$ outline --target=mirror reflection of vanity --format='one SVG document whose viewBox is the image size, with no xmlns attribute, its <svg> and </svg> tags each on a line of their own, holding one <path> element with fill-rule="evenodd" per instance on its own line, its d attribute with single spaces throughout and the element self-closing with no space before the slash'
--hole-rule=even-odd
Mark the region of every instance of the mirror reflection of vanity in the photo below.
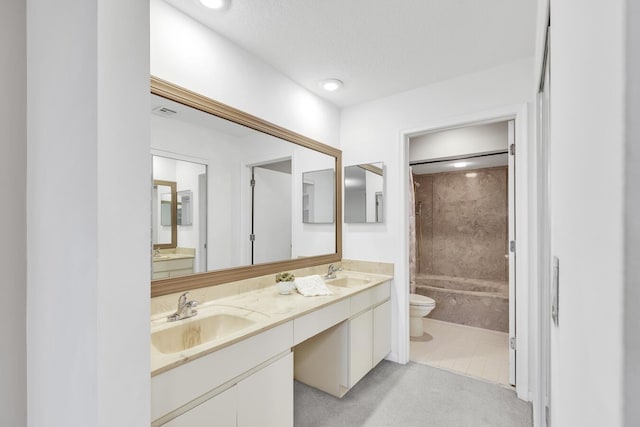
<svg viewBox="0 0 640 427">
<path fill-rule="evenodd" d="M 380 162 L 375 163 L 363 164 L 345 167 L 344 178 L 344 189 L 345 193 L 344 210 L 344 219 L 345 223 L 380 223 L 384 222 L 384 164 Z"/>
<path fill-rule="evenodd" d="M 340 150 L 315 141 L 156 78 L 151 79 L 151 142 L 154 180 L 171 181 L 176 183 L 175 227 L 177 236 L 173 247 L 162 247 L 154 240 L 152 296 L 160 295 L 298 268 L 339 261 L 341 257 L 341 192 L 342 174 Z M 156 275 L 156 267 L 170 256 L 192 255 L 193 270 L 162 276 Z M 312 181 L 317 190 L 316 209 L 312 214 L 313 221 L 304 215 L 305 184 Z M 153 218 L 152 236 L 165 236 L 166 228 L 158 211 L 158 220 Z M 186 170 L 202 167 L 189 175 Z"/>
<path fill-rule="evenodd" d="M 206 165 L 195 161 L 187 161 L 168 157 L 175 154 L 154 151 L 152 158 L 153 191 L 152 196 L 152 239 L 154 252 L 152 258 L 152 279 L 160 279 L 181 276 L 206 271 Z"/>
</svg>

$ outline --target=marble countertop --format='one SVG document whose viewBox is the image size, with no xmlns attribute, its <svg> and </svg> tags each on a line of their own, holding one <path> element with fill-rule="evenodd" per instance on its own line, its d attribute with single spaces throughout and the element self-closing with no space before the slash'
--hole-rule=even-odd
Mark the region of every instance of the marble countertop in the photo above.
<svg viewBox="0 0 640 427">
<path fill-rule="evenodd" d="M 156 262 L 166 261 L 180 259 L 195 258 L 195 256 L 191 254 L 183 253 L 162 253 L 159 255 L 153 255 L 153 261 Z"/>
<path fill-rule="evenodd" d="M 344 270 L 337 273 L 337 278 L 348 277 L 365 280 L 348 287 L 332 286 L 328 280 L 327 285 L 334 294 L 329 296 L 304 297 L 295 291 L 288 295 L 280 295 L 275 284 L 264 288 L 221 298 L 201 304 L 198 308 L 198 316 L 174 322 L 167 322 L 166 317 L 170 312 L 152 316 L 151 323 L 152 343 L 151 348 L 151 377 L 205 355 L 211 353 L 326 306 L 352 296 L 358 293 L 390 280 L 393 276 Z M 245 316 L 254 323 L 238 331 L 181 351 L 162 353 L 153 343 L 153 334 L 174 327 L 188 328 L 190 323 L 196 324 L 201 318 L 231 312 L 236 316 Z"/>
</svg>

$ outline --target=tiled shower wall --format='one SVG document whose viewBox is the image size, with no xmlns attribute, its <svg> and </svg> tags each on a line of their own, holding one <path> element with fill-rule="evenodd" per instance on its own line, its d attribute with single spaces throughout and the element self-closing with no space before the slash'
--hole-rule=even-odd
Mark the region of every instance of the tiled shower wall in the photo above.
<svg viewBox="0 0 640 427">
<path fill-rule="evenodd" d="M 507 248 L 508 230 L 507 167 L 497 167 L 470 171 L 452 172 L 413 176 L 416 185 L 416 227 L 418 274 L 440 275 L 508 282 L 508 269 Z"/>
</svg>

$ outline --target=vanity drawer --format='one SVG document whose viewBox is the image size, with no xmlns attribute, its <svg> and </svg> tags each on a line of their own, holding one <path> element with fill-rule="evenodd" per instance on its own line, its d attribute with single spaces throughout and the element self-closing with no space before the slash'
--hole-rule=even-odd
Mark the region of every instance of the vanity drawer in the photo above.
<svg viewBox="0 0 640 427">
<path fill-rule="evenodd" d="M 349 300 L 346 299 L 320 309 L 294 320 L 294 346 L 317 334 L 333 326 L 349 317 Z"/>
<path fill-rule="evenodd" d="M 165 271 L 176 270 L 193 269 L 193 258 L 183 258 L 185 259 L 180 259 L 161 261 L 154 261 L 153 268 L 154 272 L 160 272 Z"/>
<path fill-rule="evenodd" d="M 154 271 L 152 274 L 152 278 L 153 280 L 158 279 L 168 278 L 169 276 L 169 271 L 165 271 L 159 272 Z"/>
<path fill-rule="evenodd" d="M 355 295 L 350 298 L 351 303 L 349 316 L 353 316 L 390 298 L 390 281 L 388 281 Z"/>
</svg>

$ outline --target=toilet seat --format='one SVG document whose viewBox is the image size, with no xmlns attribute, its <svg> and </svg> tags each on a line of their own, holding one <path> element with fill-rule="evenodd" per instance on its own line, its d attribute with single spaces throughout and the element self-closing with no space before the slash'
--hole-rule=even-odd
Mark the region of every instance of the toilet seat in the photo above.
<svg viewBox="0 0 640 427">
<path fill-rule="evenodd" d="M 410 294 L 410 305 L 419 306 L 435 306 L 435 301 L 431 298 L 418 294 Z"/>
</svg>

